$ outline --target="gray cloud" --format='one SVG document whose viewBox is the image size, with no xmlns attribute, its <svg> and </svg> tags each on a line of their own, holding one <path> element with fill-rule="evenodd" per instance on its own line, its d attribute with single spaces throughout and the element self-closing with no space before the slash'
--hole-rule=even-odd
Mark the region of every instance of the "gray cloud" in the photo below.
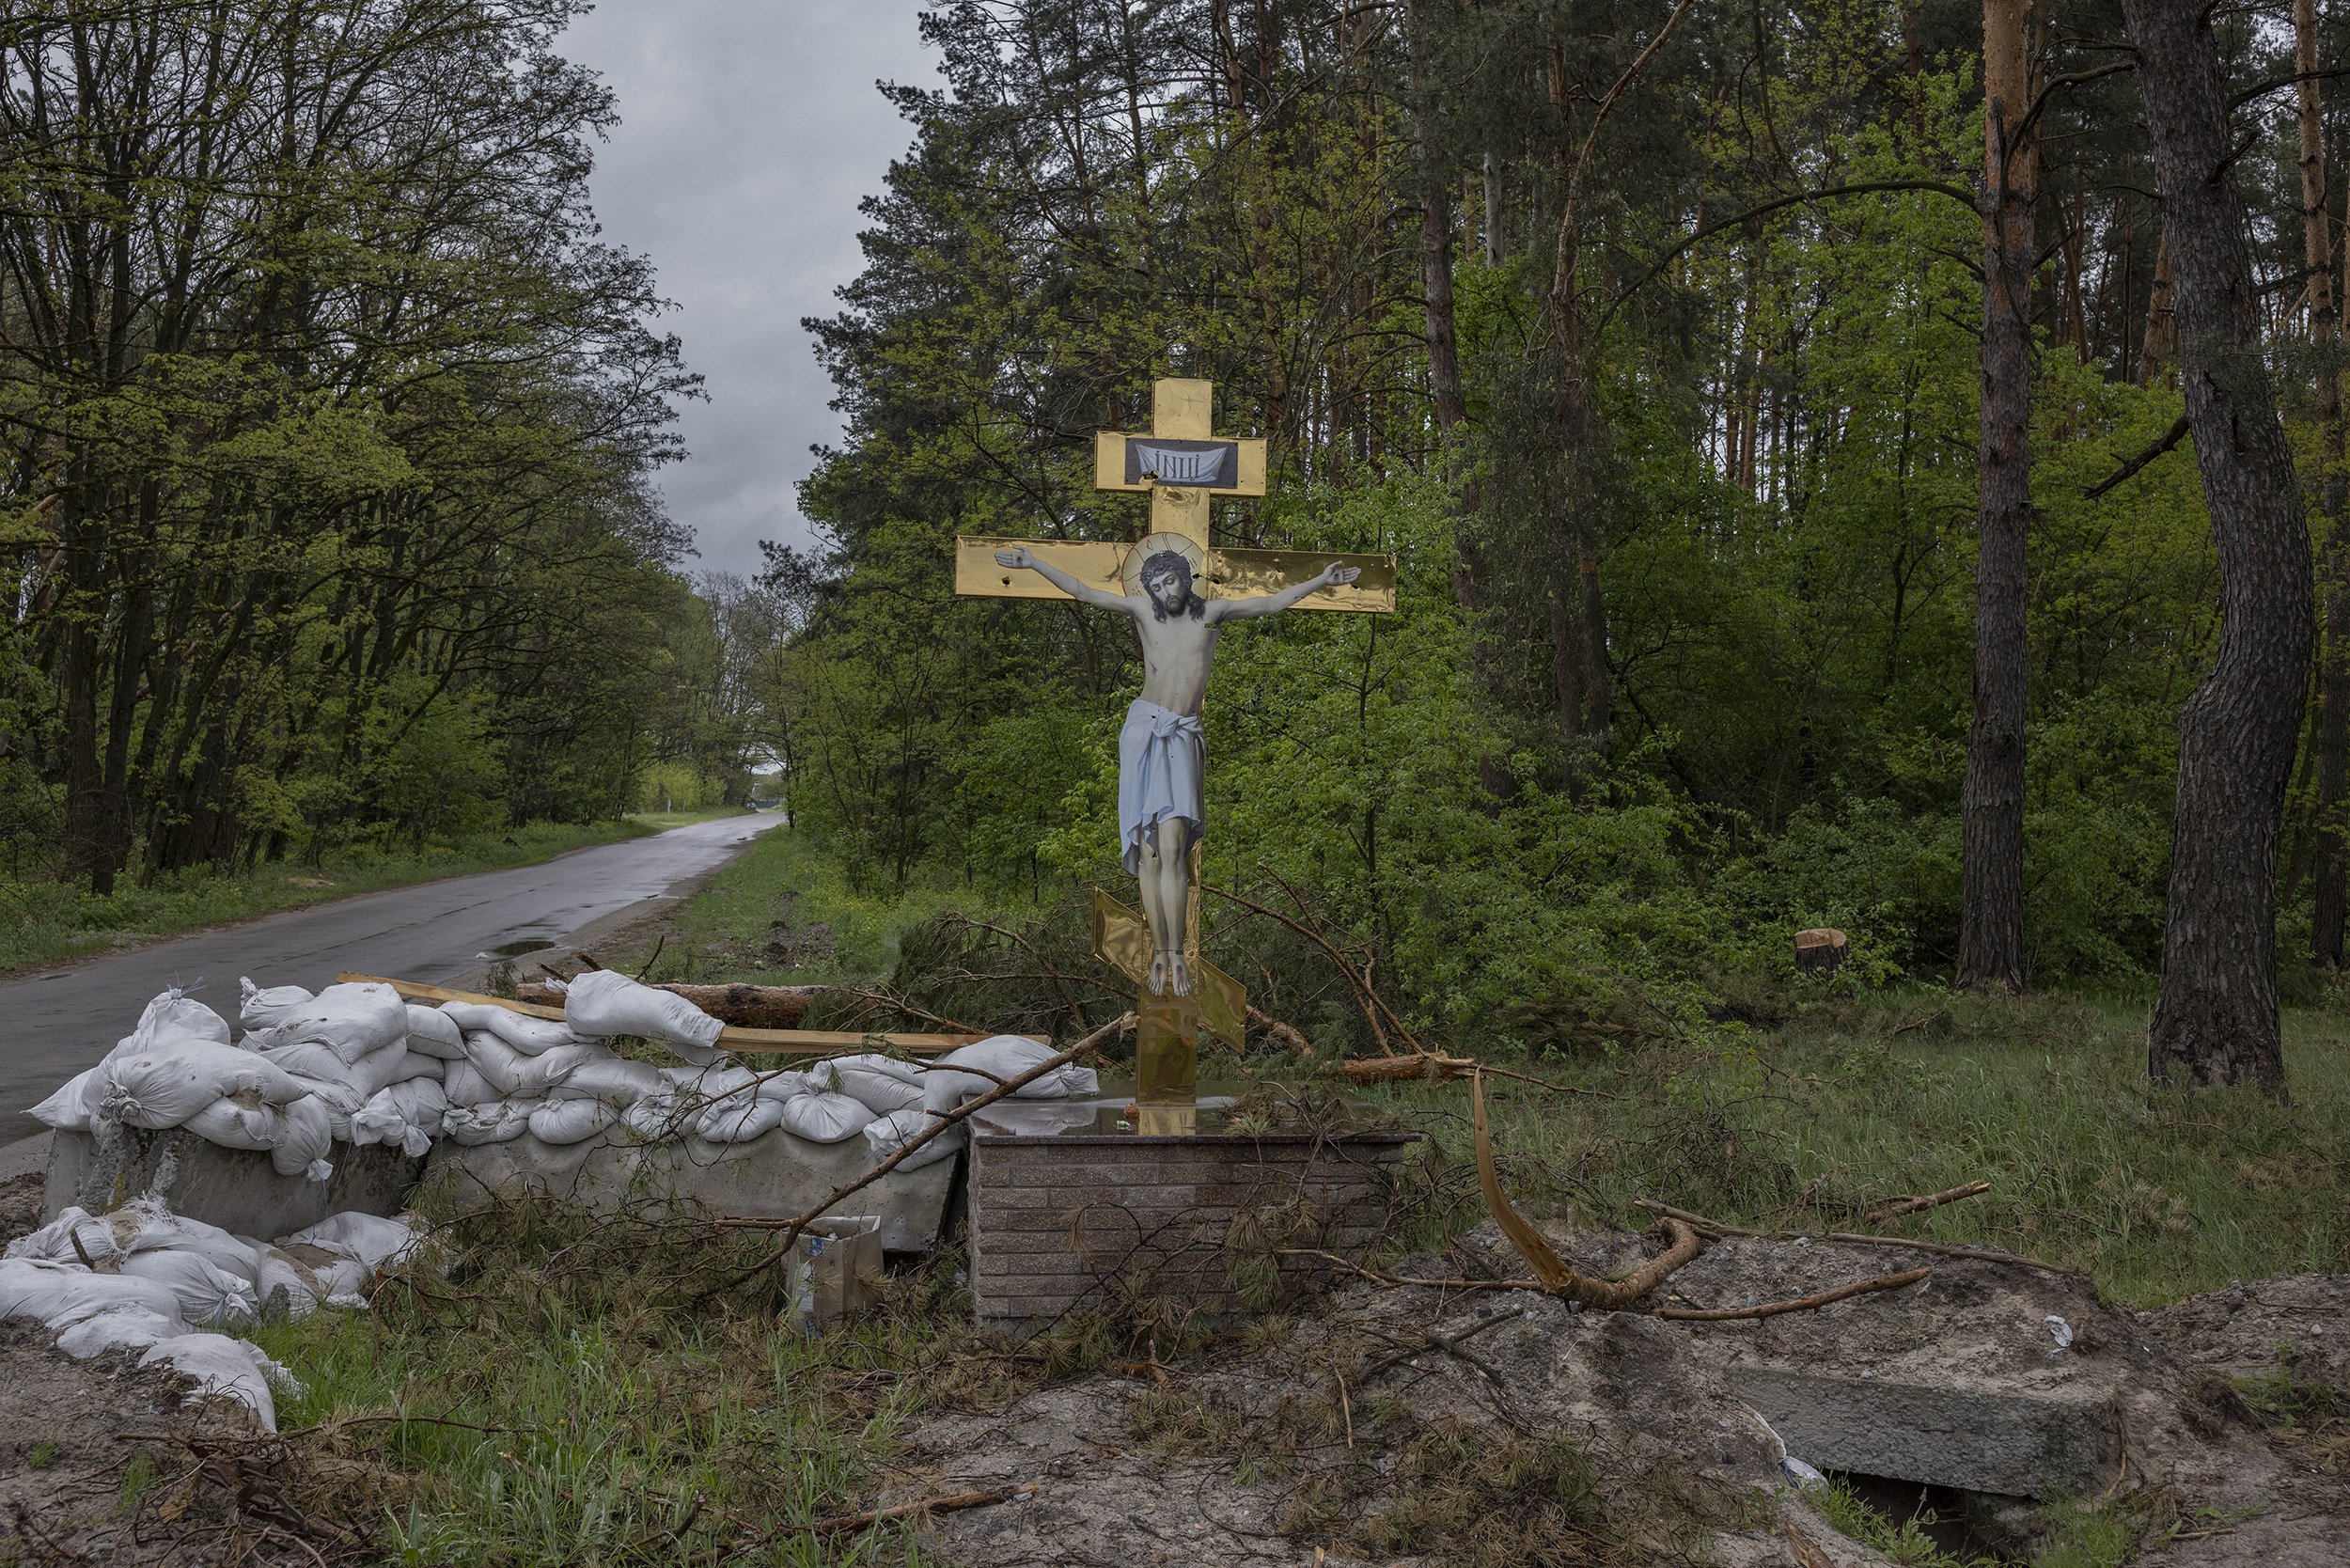
<svg viewBox="0 0 2350 1568">
<path fill-rule="evenodd" d="M 621 121 L 600 149 L 591 192 L 606 240 L 651 258 L 663 293 L 682 307 L 664 321 L 682 338 L 687 363 L 705 377 L 710 400 L 685 408 L 681 429 L 693 456 L 666 472 L 662 483 L 672 515 L 697 531 L 701 567 L 749 573 L 758 567 L 760 538 L 805 542 L 808 528 L 797 511 L 793 486 L 811 467 L 810 444 L 837 439 L 839 425 L 800 319 L 838 308 L 831 292 L 860 269 L 858 200 L 880 188 L 888 163 L 910 146 L 914 131 L 874 88 L 876 79 L 934 85 L 937 72 L 915 28 L 918 0 L 607 0 L 566 34 L 564 54 L 602 73 L 616 94 Z"/>
</svg>

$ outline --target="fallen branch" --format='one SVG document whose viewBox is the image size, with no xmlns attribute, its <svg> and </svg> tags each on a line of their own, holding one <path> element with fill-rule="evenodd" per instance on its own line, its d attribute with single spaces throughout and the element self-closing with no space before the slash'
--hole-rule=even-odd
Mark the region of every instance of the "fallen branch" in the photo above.
<svg viewBox="0 0 2350 1568">
<path fill-rule="evenodd" d="M 1706 1309 L 1702 1309 L 1661 1308 L 1653 1315 L 1668 1320 L 1695 1322 L 1722 1322 L 1765 1318 L 1791 1312 L 1816 1309 L 1855 1296 L 1900 1288 L 1926 1279 L 1933 1272 L 1931 1268 L 1921 1267 L 1901 1273 L 1856 1281 L 1807 1296 L 1745 1308 Z"/>
<path fill-rule="evenodd" d="M 2173 447 L 2190 433 L 2189 419 L 2183 413 L 2165 434 L 2140 452 L 2122 464 L 2116 471 L 2102 481 L 2084 490 L 2084 499 L 2095 500 L 2121 484 Z"/>
<path fill-rule="evenodd" d="M 1293 1054 L 1302 1057 L 1310 1055 L 1311 1046 L 1302 1032 L 1291 1025 L 1269 1015 L 1253 1004 L 1247 1004 L 1246 1010 L 1246 1022 L 1254 1026 L 1277 1043 L 1292 1050 Z"/>
<path fill-rule="evenodd" d="M 1361 976 L 1331 942 L 1315 930 L 1287 915 L 1245 897 L 1203 883 L 1200 891 L 1227 900 L 1251 911 L 1277 920 L 1322 949 L 1346 980 L 1383 1055 L 1396 1055 L 1378 1016 L 1384 1009 L 1368 990 Z M 1418 1041 L 1409 1042 L 1418 1050 Z"/>
<path fill-rule="evenodd" d="M 970 1509 L 999 1504 L 1038 1491 L 1036 1483 L 1026 1483 L 1015 1486 L 929 1497 L 857 1514 L 838 1516 L 820 1520 L 806 1528 L 809 1532 L 842 1533 L 870 1528 L 876 1524 L 913 1515 Z"/>
<path fill-rule="evenodd" d="M 1534 1228 L 1510 1205 L 1499 1185 L 1491 1147 L 1482 1089 L 1483 1074 L 1472 1074 L 1472 1125 L 1480 1190 L 1499 1228 L 1535 1272 L 1544 1292 L 1605 1309 L 1625 1309 L 1653 1292 L 1664 1279 L 1697 1255 L 1701 1245 L 1699 1235 L 1686 1222 L 1668 1215 L 1659 1221 L 1668 1239 L 1668 1250 L 1618 1280 L 1605 1280 L 1582 1275 L 1562 1260 Z"/>
<path fill-rule="evenodd" d="M 1340 1063 L 1341 1071 L 1357 1083 L 1395 1082 L 1422 1078 L 1437 1081 L 1449 1081 L 1481 1073 L 1531 1085 L 1555 1092 L 1578 1094 L 1618 1101 L 1628 1096 L 1584 1086 L 1560 1084 L 1518 1072 L 1492 1067 L 1473 1058 L 1450 1057 L 1428 1050 L 1412 1056 L 1353 1058 Z"/>
<path fill-rule="evenodd" d="M 1768 1231 L 1723 1224 L 1653 1200 L 1637 1200 L 1637 1205 L 1690 1226 L 1709 1239 L 1734 1236 L 1785 1241 L 1806 1233 L 1811 1240 L 1908 1249 L 1941 1256 L 2025 1266 L 2092 1283 L 2085 1271 L 2023 1255 L 1996 1249 L 1962 1247 L 1914 1239 L 1856 1232 L 1803 1233 L 1781 1231 Z"/>
<path fill-rule="evenodd" d="M 1884 1201 L 1866 1210 L 1861 1216 L 1864 1223 L 1881 1223 L 1887 1220 L 1979 1196 L 1991 1190 L 1992 1183 L 1980 1180 L 1930 1195 Z"/>
</svg>

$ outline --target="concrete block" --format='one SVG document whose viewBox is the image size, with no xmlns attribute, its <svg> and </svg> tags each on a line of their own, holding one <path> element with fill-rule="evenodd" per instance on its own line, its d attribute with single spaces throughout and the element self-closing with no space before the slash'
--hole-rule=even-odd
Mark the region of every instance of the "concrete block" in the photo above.
<svg viewBox="0 0 2350 1568">
<path fill-rule="evenodd" d="M 396 1146 L 333 1144 L 328 1156 L 335 1173 L 325 1184 L 276 1172 L 267 1152 L 227 1149 L 184 1131 L 110 1127 L 102 1138 L 86 1132 L 57 1131 L 52 1138 L 43 1196 L 43 1217 L 54 1218 L 69 1205 L 100 1212 L 158 1186 L 173 1212 L 244 1235 L 273 1240 L 342 1211 L 391 1215 L 400 1212 L 426 1162 L 405 1156 Z"/>
<path fill-rule="evenodd" d="M 618 1126 L 605 1134 L 571 1145 L 549 1145 L 530 1136 L 467 1148 L 444 1139 L 430 1155 L 426 1179 L 480 1185 L 505 1195 L 534 1189 L 607 1211 L 625 1205 L 639 1212 L 693 1212 L 739 1217 L 792 1218 L 872 1166 L 870 1151 L 861 1137 L 832 1145 L 815 1144 L 777 1129 L 744 1144 L 713 1144 L 694 1137 L 644 1144 Z M 884 1249 L 903 1254 L 932 1250 L 941 1234 L 958 1160 L 941 1159 L 910 1171 L 895 1170 L 848 1199 L 839 1213 L 879 1216 Z"/>
<path fill-rule="evenodd" d="M 2120 1433 L 2111 1389 L 2096 1387 L 2032 1390 L 1956 1380 L 1942 1384 L 1913 1383 L 1824 1371 L 1745 1364 L 1727 1368 L 1732 1389 L 1767 1420 L 1794 1454 L 1821 1468 L 1844 1470 L 2015 1497 L 2092 1495 L 2111 1482 L 2120 1455 Z"/>
</svg>

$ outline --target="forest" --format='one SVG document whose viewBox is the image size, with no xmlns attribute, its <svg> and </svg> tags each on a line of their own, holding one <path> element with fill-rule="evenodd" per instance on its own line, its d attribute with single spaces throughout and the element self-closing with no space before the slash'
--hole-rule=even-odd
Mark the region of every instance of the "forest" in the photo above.
<svg viewBox="0 0 2350 1568">
<path fill-rule="evenodd" d="M 561 54 L 567 0 L 27 0 L 0 23 L 0 829 L 21 867 L 89 887 L 490 823 L 615 812 L 667 760 L 742 796 L 754 760 L 780 762 L 794 822 L 869 890 L 938 885 L 1051 922 L 1115 876 L 1116 723 L 1140 675 L 1121 628 L 1074 606 L 954 598 L 955 536 L 1133 540 L 1145 503 L 1092 489 L 1092 432 L 1147 428 L 1154 377 L 1213 380 L 1217 431 L 1269 439 L 1270 494 L 1215 507 L 1218 543 L 1395 553 L 1401 613 L 1262 621 L 1227 637 L 1208 699 L 1207 881 L 1230 892 L 1279 885 L 1364 956 L 1404 1015 L 1472 1044 L 1622 1005 L 1694 1018 L 1791 976 L 1790 933 L 1825 924 L 1852 938 L 1839 987 L 1906 982 L 2154 996 L 2155 1066 L 2278 1085 L 2276 1005 L 2333 1002 L 2343 942 L 2350 610 L 2339 327 L 2345 23 L 2301 0 L 2173 19 L 2149 0 L 1800 0 L 1786 8 L 1700 0 L 964 0 L 922 13 L 947 86 L 891 88 L 912 143 L 866 206 L 865 269 L 811 331 L 846 428 L 801 492 L 815 544 L 771 543 L 759 579 L 694 578 L 654 487 L 695 379 L 660 321 L 652 260 L 599 244 L 585 196 L 593 135 L 623 108 Z M 1245 976 L 1244 926 L 1210 941 Z"/>
</svg>

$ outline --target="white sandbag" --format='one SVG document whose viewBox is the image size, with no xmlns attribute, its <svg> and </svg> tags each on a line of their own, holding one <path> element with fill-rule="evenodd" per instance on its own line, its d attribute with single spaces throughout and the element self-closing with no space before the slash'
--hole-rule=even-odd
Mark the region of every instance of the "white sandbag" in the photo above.
<svg viewBox="0 0 2350 1568">
<path fill-rule="evenodd" d="M 547 1090 L 552 1099 L 596 1101 L 625 1107 L 649 1094 L 667 1092 L 668 1083 L 651 1064 L 605 1054 L 585 1060 Z"/>
<path fill-rule="evenodd" d="M 348 982 L 328 986 L 309 1001 L 289 1010 L 274 1026 L 251 1030 L 247 1042 L 253 1048 L 265 1050 L 306 1043 L 326 1045 L 347 1063 L 404 1042 L 409 1028 L 407 1006 L 392 986 L 379 982 Z"/>
<path fill-rule="evenodd" d="M 706 1065 L 666 1066 L 657 1069 L 662 1076 L 685 1095 L 713 1101 L 736 1090 L 754 1087 L 760 1075 L 728 1058 Z"/>
<path fill-rule="evenodd" d="M 786 1102 L 802 1095 L 830 1092 L 828 1082 L 817 1073 L 790 1070 L 759 1073 L 752 1088 L 753 1097 Z"/>
<path fill-rule="evenodd" d="M 603 1133 L 619 1120 L 617 1106 L 598 1099 L 546 1100 L 527 1118 L 530 1136 L 548 1145 L 561 1146 L 580 1142 Z"/>
<path fill-rule="evenodd" d="M 101 1107 L 106 1116 L 128 1124 L 151 1129 L 175 1128 L 218 1099 L 238 1095 L 258 1096 L 258 1102 L 280 1105 L 301 1097 L 307 1090 L 285 1071 L 253 1053 L 217 1044 L 131 1056 L 106 1066 Z"/>
<path fill-rule="evenodd" d="M 328 1095 L 329 1103 L 339 1105 L 348 1099 L 350 1111 L 392 1084 L 414 1075 L 404 1036 L 391 1045 L 352 1060 L 343 1058 L 328 1046 L 313 1042 L 269 1048 L 259 1053 L 263 1058 L 300 1079 L 307 1090 L 320 1092 L 322 1086 L 337 1086 L 348 1093 Z"/>
<path fill-rule="evenodd" d="M 280 1121 L 276 1141 L 271 1148 L 273 1168 L 282 1175 L 302 1175 L 314 1182 L 325 1182 L 334 1173 L 327 1158 L 334 1140 L 333 1118 L 326 1105 L 315 1094 L 307 1094 L 279 1108 Z"/>
<path fill-rule="evenodd" d="M 936 1119 L 917 1105 L 874 1119 L 862 1131 L 871 1155 L 877 1162 L 896 1154 L 905 1144 L 935 1123 Z M 956 1123 L 930 1141 L 923 1144 L 893 1168 L 897 1170 L 914 1170 L 956 1154 L 968 1139 L 967 1124 Z"/>
<path fill-rule="evenodd" d="M 484 1103 L 452 1106 L 445 1118 L 443 1135 L 463 1148 L 506 1141 L 519 1137 L 528 1130 L 529 1115 L 544 1101 L 498 1099 Z"/>
<path fill-rule="evenodd" d="M 634 1137 L 649 1142 L 666 1141 L 694 1131 L 706 1108 L 697 1102 L 684 1101 L 673 1088 L 666 1088 L 634 1102 L 622 1111 L 621 1122 Z"/>
<path fill-rule="evenodd" d="M 726 1143 L 747 1142 L 783 1124 L 785 1102 L 753 1098 L 733 1100 L 703 1111 L 696 1125 L 697 1135 L 707 1141 Z"/>
<path fill-rule="evenodd" d="M 412 1078 L 392 1085 L 373 1095 L 352 1117 L 352 1142 L 356 1146 L 397 1144 L 411 1159 L 429 1154 L 432 1140 L 440 1136 L 448 1107 L 440 1081 L 427 1078 Z"/>
<path fill-rule="evenodd" d="M 314 1306 L 365 1306 L 373 1277 L 371 1268 L 356 1260 L 339 1256 L 306 1244 L 290 1242 L 264 1247 L 262 1252 L 264 1279 L 271 1283 L 260 1293 L 264 1310 L 271 1309 L 272 1292 L 280 1284 L 286 1285 L 290 1313 L 300 1301 L 291 1285 L 298 1282 L 312 1299 Z"/>
<path fill-rule="evenodd" d="M 873 1113 L 860 1102 L 845 1094 L 828 1093 L 806 1093 L 782 1102 L 783 1114 L 779 1125 L 791 1134 L 816 1143 L 838 1143 L 856 1137 L 873 1118 Z"/>
<path fill-rule="evenodd" d="M 179 1321 L 179 1298 L 168 1286 L 150 1279 L 110 1273 L 97 1273 L 79 1265 L 27 1258 L 0 1260 L 0 1318 L 22 1317 L 39 1319 L 54 1331 L 118 1306 L 138 1308 Z"/>
<path fill-rule="evenodd" d="M 108 1074 L 116 1064 L 134 1058 L 190 1050 L 231 1048 L 229 1025 L 214 1011 L 173 988 L 159 994 L 148 1003 L 135 1028 L 109 1050 L 93 1070 L 82 1075 L 84 1112 L 92 1119 L 101 1113 L 108 1086 Z"/>
<path fill-rule="evenodd" d="M 120 1275 L 147 1279 L 168 1286 L 179 1302 L 179 1315 L 193 1327 L 241 1327 L 253 1322 L 258 1313 L 251 1282 L 217 1266 L 197 1252 L 172 1249 L 138 1251 L 120 1260 Z"/>
<path fill-rule="evenodd" d="M 250 978 L 241 978 L 242 1001 L 239 1014 L 240 1024 L 248 1030 L 274 1027 L 314 999 L 314 993 L 301 986 L 258 987 Z"/>
<path fill-rule="evenodd" d="M 923 1073 L 917 1065 L 883 1055 L 870 1053 L 827 1059 L 818 1064 L 813 1074 L 821 1082 L 829 1076 L 823 1087 L 856 1099 L 876 1114 L 888 1114 L 921 1104 Z"/>
<path fill-rule="evenodd" d="M 137 1306 L 117 1306 L 94 1313 L 58 1331 L 55 1342 L 58 1349 L 75 1359 L 86 1359 L 112 1349 L 144 1350 L 157 1342 L 188 1333 L 187 1324 Z"/>
<path fill-rule="evenodd" d="M 201 1137 L 218 1147 L 249 1152 L 273 1151 L 284 1136 L 284 1118 L 278 1107 L 233 1097 L 217 1100 L 181 1124 L 180 1130 Z"/>
<path fill-rule="evenodd" d="M 176 1250 L 196 1254 L 249 1284 L 256 1276 L 258 1261 L 252 1245 L 214 1225 L 173 1213 L 160 1198 L 141 1195 L 104 1215 L 94 1215 L 78 1207 L 68 1207 L 54 1220 L 8 1245 L 5 1255 L 70 1264 L 85 1262 L 111 1270 L 134 1252 Z"/>
<path fill-rule="evenodd" d="M 477 1003 L 448 1002 L 442 1008 L 466 1033 L 486 1030 L 525 1055 L 535 1055 L 561 1045 L 576 1043 L 578 1037 L 563 1023 L 534 1018 L 502 1007 Z"/>
<path fill-rule="evenodd" d="M 101 1070 L 95 1066 L 71 1077 L 26 1113 L 54 1129 L 85 1132 L 90 1129 L 96 1105 L 103 1091 L 97 1084 Z"/>
<path fill-rule="evenodd" d="M 403 1261 L 410 1252 L 423 1246 L 424 1234 L 405 1217 L 389 1217 L 345 1210 L 277 1240 L 279 1247 L 314 1247 L 333 1256 L 355 1261 L 370 1271 Z"/>
<path fill-rule="evenodd" d="M 963 1046 L 937 1058 L 925 1073 L 923 1105 L 930 1111 L 948 1111 L 958 1107 L 964 1100 L 990 1090 L 1058 1054 L 1051 1045 L 1024 1036 L 997 1035 Z M 1058 1098 L 1098 1092 L 1098 1076 L 1093 1070 L 1065 1064 L 1015 1091 L 1019 1098 Z M 959 1068 L 975 1068 L 979 1072 L 958 1072 Z"/>
<path fill-rule="evenodd" d="M 583 974 L 568 982 L 564 1003 L 565 1020 L 574 1033 L 590 1038 L 636 1036 L 666 1045 L 694 1060 L 712 1055 L 725 1025 L 676 994 L 649 987 L 617 971 L 603 969 Z"/>
<path fill-rule="evenodd" d="M 469 1030 L 464 1038 L 468 1062 L 504 1098 L 542 1099 L 552 1088 L 564 1082 L 573 1070 L 587 1061 L 610 1055 L 603 1047 L 576 1044 L 556 1046 L 532 1056 L 492 1031 Z"/>
<path fill-rule="evenodd" d="M 265 1247 L 258 1251 L 258 1275 L 255 1290 L 257 1308 L 264 1319 L 304 1319 L 315 1312 L 325 1296 L 334 1294 L 331 1288 L 323 1284 L 315 1271 L 308 1269 L 279 1248 Z"/>
<path fill-rule="evenodd" d="M 452 1105 L 482 1104 L 501 1097 L 500 1091 L 485 1078 L 470 1059 L 447 1062 L 444 1075 L 444 1091 L 447 1104 Z"/>
<path fill-rule="evenodd" d="M 410 1050 L 416 1055 L 446 1060 L 463 1059 L 463 1051 L 461 1027 L 457 1021 L 443 1010 L 412 1002 L 407 1005 L 408 1029 L 407 1041 Z"/>
<path fill-rule="evenodd" d="M 445 1058 L 418 1053 L 411 1046 L 404 1051 L 401 1077 L 395 1082 L 420 1079 L 442 1082 L 452 1063 Z"/>
<path fill-rule="evenodd" d="M 248 1405 L 265 1432 L 276 1432 L 273 1382 L 297 1391 L 290 1373 L 250 1342 L 213 1333 L 193 1333 L 157 1341 L 143 1354 L 138 1364 L 143 1367 L 166 1363 L 196 1381 L 196 1387 L 183 1403 L 196 1403 L 208 1397 L 227 1397 Z"/>
</svg>

